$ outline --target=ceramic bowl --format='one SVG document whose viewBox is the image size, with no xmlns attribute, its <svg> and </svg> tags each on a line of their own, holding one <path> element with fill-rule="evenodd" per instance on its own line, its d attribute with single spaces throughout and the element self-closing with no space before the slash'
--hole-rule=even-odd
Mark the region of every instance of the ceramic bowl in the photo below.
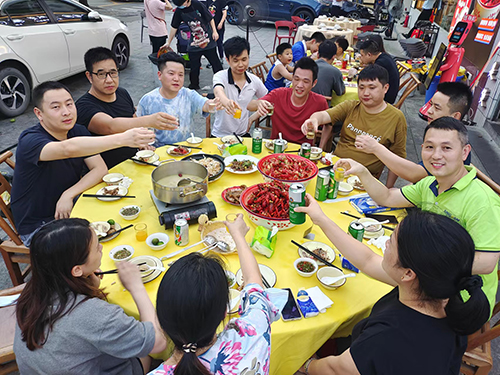
<svg viewBox="0 0 500 375">
<path fill-rule="evenodd" d="M 294 263 L 294 267 L 298 274 L 303 277 L 310 277 L 315 274 L 318 269 L 318 267 L 317 263 L 313 260 L 309 258 L 297 258 Z M 298 263 L 300 263 L 301 262 L 306 262 L 313 266 L 313 271 L 309 272 L 304 272 L 298 269 Z"/>
<path fill-rule="evenodd" d="M 167 234 L 160 232 L 149 235 L 146 240 L 146 243 L 151 249 L 156 251 L 164 249 L 167 245 L 169 241 L 169 237 Z M 152 245 L 154 244 L 152 242 L 155 238 L 164 243 L 160 245 Z"/>
<path fill-rule="evenodd" d="M 346 283 L 346 279 L 338 280 L 335 284 L 331 285 L 325 284 L 320 280 L 324 277 L 336 277 L 344 275 L 344 272 L 336 268 L 332 267 L 324 267 L 320 269 L 319 269 L 316 274 L 318 280 L 323 288 L 331 290 L 334 290 L 342 286 Z"/>
<path fill-rule="evenodd" d="M 345 182 L 340 182 L 339 187 L 338 194 L 342 195 L 346 195 L 350 194 L 353 190 L 353 186 Z"/>
<path fill-rule="evenodd" d="M 117 246 L 111 250 L 110 250 L 109 254 L 110 258 L 116 262 L 127 261 L 131 259 L 134 253 L 134 249 L 132 246 L 128 245 L 119 245 L 121 246 Z M 124 249 L 129 251 L 130 253 L 130 255 L 124 258 L 118 259 L 115 258 L 115 254 L 119 251 Z"/>
<path fill-rule="evenodd" d="M 123 180 L 124 176 L 123 174 L 119 173 L 110 173 L 103 176 L 102 180 L 109 186 L 117 185 Z"/>
<path fill-rule="evenodd" d="M 129 206 L 125 206 L 120 209 L 119 213 L 122 218 L 126 220 L 132 220 L 136 219 L 139 215 L 141 210 L 139 206 L 133 205 L 127 205 Z M 137 211 L 137 213 L 130 215 L 126 215 L 122 212 L 128 208 L 135 208 Z"/>
</svg>

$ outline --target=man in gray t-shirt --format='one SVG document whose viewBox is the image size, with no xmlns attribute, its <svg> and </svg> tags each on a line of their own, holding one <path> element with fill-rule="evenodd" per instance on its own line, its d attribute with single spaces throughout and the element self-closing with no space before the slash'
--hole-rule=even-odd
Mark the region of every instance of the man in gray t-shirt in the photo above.
<svg viewBox="0 0 500 375">
<path fill-rule="evenodd" d="M 338 96 L 345 94 L 345 87 L 343 81 L 342 72 L 332 65 L 335 56 L 337 52 L 337 48 L 334 42 L 328 39 L 319 46 L 319 57 L 316 62 L 318 66 L 318 75 L 317 84 L 313 87 L 312 91 L 324 96 L 331 97 L 334 93 Z"/>
</svg>

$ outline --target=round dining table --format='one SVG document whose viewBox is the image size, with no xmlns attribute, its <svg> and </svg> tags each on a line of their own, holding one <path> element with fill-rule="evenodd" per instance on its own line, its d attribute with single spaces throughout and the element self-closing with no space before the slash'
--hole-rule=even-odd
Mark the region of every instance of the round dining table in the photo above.
<svg viewBox="0 0 500 375">
<path fill-rule="evenodd" d="M 351 46 L 353 45 L 353 37 L 354 33 L 352 29 L 346 28 L 337 29 L 333 27 L 327 26 L 324 27 L 312 25 L 303 25 L 298 28 L 296 33 L 295 42 L 311 37 L 313 33 L 317 31 L 321 32 L 327 40 L 335 37 L 342 36 L 346 38 Z"/>
<path fill-rule="evenodd" d="M 313 20 L 313 25 L 318 26 L 322 25 L 329 26 L 333 26 L 338 25 L 345 29 L 349 29 L 353 30 L 353 35 L 357 35 L 361 32 L 357 29 L 361 26 L 361 22 L 358 20 L 342 17 L 344 18 L 319 16 Z"/>
<path fill-rule="evenodd" d="M 312 225 L 308 217 L 305 223 L 278 233 L 276 249 L 271 259 L 255 252 L 256 262 L 269 266 L 277 276 L 276 288 L 290 288 L 296 297 L 300 288 L 309 288 L 317 286 L 334 302 L 331 308 L 315 317 L 286 322 L 280 319 L 272 324 L 272 345 L 270 367 L 270 374 L 292 374 L 330 338 L 348 336 L 357 322 L 368 316 L 375 302 L 391 290 L 390 286 L 375 280 L 360 272 L 356 277 L 347 279 L 345 284 L 336 290 L 323 289 L 315 275 L 311 277 L 301 277 L 294 268 L 293 262 L 299 257 L 297 246 L 292 244 L 291 240 L 303 243 L 310 240 L 303 238 L 304 231 Z M 159 213 L 151 198 L 152 183 L 151 176 L 154 166 L 137 164 L 128 159 L 109 171 L 121 173 L 134 180 L 127 193 L 136 198 L 124 198 L 114 201 L 101 201 L 94 198 L 80 197 L 72 212 L 72 217 L 84 218 L 92 222 L 113 219 L 123 227 L 129 224 L 146 223 L 149 235 L 158 232 L 166 233 L 170 238 L 166 247 L 159 251 L 152 251 L 146 243 L 137 241 L 133 228 L 122 231 L 114 240 L 103 243 L 102 270 L 115 269 L 114 261 L 109 257 L 109 251 L 116 246 L 129 245 L 134 248 L 134 256 L 147 255 L 159 258 L 180 249 L 175 243 L 173 230 L 162 227 L 158 219 Z M 207 198 L 215 204 L 217 212 L 216 220 L 224 220 L 228 214 L 243 213 L 250 230 L 245 237 L 249 243 L 252 239 L 256 226 L 250 221 L 243 208 L 225 203 L 220 194 L 225 188 L 244 184 L 248 186 L 264 182 L 263 178 L 259 171 L 249 174 L 235 174 L 225 170 L 221 177 L 208 185 Z M 121 284 L 116 274 L 104 275 L 101 285 L 105 290 L 109 302 L 121 306 L 128 315 L 139 318 L 139 314 L 131 295 Z M 342 228 L 347 231 L 352 218 L 340 213 L 347 210 L 350 214 L 361 216 L 349 203 L 349 197 L 340 197 L 331 203 L 319 202 L 324 212 Z M 126 221 L 118 214 L 121 207 L 132 204 L 137 205 L 141 208 L 138 218 L 132 221 Z M 241 267 L 236 253 L 220 254 L 229 269 L 235 273 Z M 163 274 L 144 285 L 152 301 L 156 304 L 156 296 Z M 214 138 L 207 138 L 199 145 L 203 150 L 191 150 L 212 154 L 220 154 L 213 142 L 218 140 Z M 252 138 L 242 138 L 248 149 L 248 155 L 261 158 L 272 153 L 263 146 L 261 154 L 252 154 L 251 149 Z M 201 240 L 197 224 L 189 226 L 189 245 Z M 316 240 L 333 246 L 318 226 L 311 228 Z M 155 149 L 161 160 L 172 159 L 166 152 L 166 147 Z M 202 249 L 200 245 L 164 262 L 164 265 L 190 252 Z M 316 177 L 308 185 L 306 191 L 314 196 Z M 106 185 L 102 183 L 85 192 L 93 194 Z M 298 150 L 301 146 L 289 143 L 287 150 Z M 394 211 L 390 213 L 402 218 L 404 211 Z M 334 264 L 341 267 L 337 249 Z M 365 192 L 354 189 L 350 196 L 358 195 Z M 374 252 L 381 254 L 381 250 L 370 245 Z M 392 231 L 385 229 L 386 235 L 390 235 Z M 326 166 L 318 162 L 320 168 Z M 353 271 L 344 270 L 347 274 Z"/>
</svg>

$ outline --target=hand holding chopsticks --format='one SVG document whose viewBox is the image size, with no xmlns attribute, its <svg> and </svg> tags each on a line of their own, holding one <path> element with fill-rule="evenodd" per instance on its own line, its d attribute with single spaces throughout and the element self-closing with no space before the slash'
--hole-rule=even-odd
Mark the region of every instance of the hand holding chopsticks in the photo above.
<svg viewBox="0 0 500 375">
<path fill-rule="evenodd" d="M 101 198 L 136 198 L 136 196 L 120 195 L 109 195 L 91 194 L 82 194 L 82 197 L 86 197 Z"/>
<path fill-rule="evenodd" d="M 100 276 L 98 275 L 114 274 L 118 273 L 118 269 L 114 269 L 112 270 L 97 272 L 93 272 L 96 273 L 94 274 Z M 146 262 L 141 262 L 143 263 L 138 263 L 137 266 L 147 265 L 146 264 Z"/>
</svg>

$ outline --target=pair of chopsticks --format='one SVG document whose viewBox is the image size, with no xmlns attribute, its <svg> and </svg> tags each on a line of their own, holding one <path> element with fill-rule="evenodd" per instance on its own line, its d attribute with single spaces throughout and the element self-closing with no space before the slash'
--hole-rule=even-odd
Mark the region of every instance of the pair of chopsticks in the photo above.
<svg viewBox="0 0 500 375">
<path fill-rule="evenodd" d="M 132 227 L 134 225 L 132 224 L 129 225 L 118 230 L 105 236 L 100 238 L 99 241 L 101 241 L 105 239 L 113 236 L 123 231 Z"/>
<path fill-rule="evenodd" d="M 189 148 L 193 149 L 197 149 L 202 150 L 202 149 L 203 148 L 194 146 L 186 145 L 172 144 L 166 143 L 165 145 L 173 146 L 178 147 L 180 146 Z"/>
<path fill-rule="evenodd" d="M 300 152 L 300 149 L 296 149 L 298 150 L 292 150 L 284 151 L 284 153 L 293 153 Z"/>
<path fill-rule="evenodd" d="M 271 286 L 264 276 L 261 273 L 262 282 L 263 284 L 266 289 L 271 288 Z"/>
<path fill-rule="evenodd" d="M 95 275 L 99 275 L 114 274 L 118 273 L 118 271 L 117 269 L 113 269 L 113 270 L 104 271 L 100 272 L 94 272 Z M 139 266 L 147 264 L 146 262 L 143 262 L 138 264 L 136 265 Z"/>
<path fill-rule="evenodd" d="M 340 268 L 336 266 L 324 259 L 320 256 L 314 253 L 305 247 L 293 240 L 291 240 L 292 243 L 297 246 L 304 251 L 315 258 L 316 259 L 322 262 L 331 267 L 333 267 L 343 272 Z"/>
<path fill-rule="evenodd" d="M 158 165 L 153 163 L 147 162 L 140 159 L 134 158 L 135 157 L 130 157 L 129 159 L 139 163 L 146 164 L 144 165 L 149 165 L 157 167 Z"/>
<path fill-rule="evenodd" d="M 357 219 L 361 219 L 362 218 L 348 213 L 344 211 L 343 211 L 339 213 L 341 213 L 341 214 Z M 382 227 L 389 230 L 394 231 L 395 228 L 390 227 L 385 225 L 382 225 Z"/>
<path fill-rule="evenodd" d="M 82 194 L 82 197 L 86 197 L 101 198 L 136 198 L 136 196 L 120 195 L 108 195 L 90 194 Z"/>
<path fill-rule="evenodd" d="M 237 132 L 233 132 L 233 134 L 239 142 L 240 144 L 244 144 L 243 143 L 241 139 L 236 133 Z"/>
</svg>

